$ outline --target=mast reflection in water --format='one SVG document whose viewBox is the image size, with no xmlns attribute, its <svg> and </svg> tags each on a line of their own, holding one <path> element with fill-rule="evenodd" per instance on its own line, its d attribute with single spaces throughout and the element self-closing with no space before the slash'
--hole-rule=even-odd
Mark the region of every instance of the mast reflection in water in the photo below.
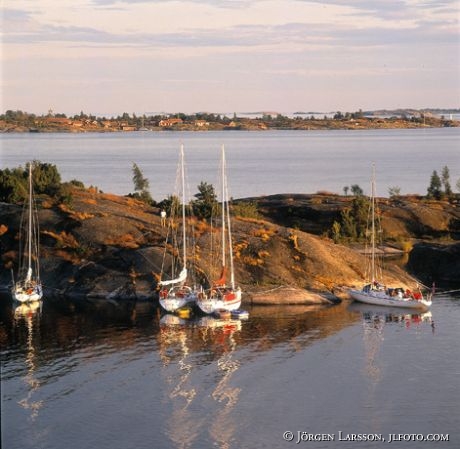
<svg viewBox="0 0 460 449">
<path fill-rule="evenodd" d="M 40 389 L 40 382 L 36 377 L 35 373 L 37 368 L 36 356 L 36 351 L 34 345 L 36 340 L 39 340 L 40 325 L 40 318 L 42 307 L 42 301 L 32 301 L 34 302 L 20 304 L 18 303 L 14 305 L 14 323 L 19 329 L 23 324 L 27 331 L 26 344 L 26 350 L 25 365 L 27 373 L 23 378 L 26 385 L 26 396 L 17 403 L 26 410 L 30 412 L 29 420 L 34 421 L 37 417 L 40 409 L 43 405 L 43 400 L 34 400 L 34 394 Z"/>
<path fill-rule="evenodd" d="M 452 296 L 434 300 L 431 317 L 390 313 L 384 308 L 368 311 L 346 302 L 334 307 L 279 306 L 249 307 L 249 320 L 219 320 L 208 317 L 185 320 L 169 315 L 163 316 L 153 303 L 86 301 L 44 301 L 42 310 L 23 314 L 16 312 L 8 298 L 0 300 L 0 322 L 2 401 L 2 444 L 9 449 L 50 449 L 91 447 L 116 449 L 135 448 L 181 449 L 261 447 L 286 448 L 282 432 L 308 430 L 315 433 L 394 433 L 399 431 L 449 433 L 451 439 L 460 438 L 460 401 L 457 374 L 460 370 L 460 358 L 451 356 L 458 344 L 459 301 Z M 340 446 L 344 449 L 354 447 L 343 440 Z"/>
</svg>

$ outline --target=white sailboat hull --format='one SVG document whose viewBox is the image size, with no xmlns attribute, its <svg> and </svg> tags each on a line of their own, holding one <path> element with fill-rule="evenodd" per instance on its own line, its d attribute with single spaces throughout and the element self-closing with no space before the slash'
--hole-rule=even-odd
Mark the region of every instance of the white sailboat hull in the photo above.
<svg viewBox="0 0 460 449">
<path fill-rule="evenodd" d="M 43 294 L 41 286 L 37 286 L 34 288 L 25 289 L 17 285 L 13 290 L 13 298 L 17 301 L 23 303 L 38 301 L 42 300 Z"/>
<path fill-rule="evenodd" d="M 174 312 L 183 307 L 189 304 L 191 305 L 195 303 L 197 299 L 197 293 L 188 287 L 179 288 L 177 287 L 173 287 L 168 291 L 164 290 L 160 291 L 160 296 L 159 301 L 160 305 L 165 311 L 170 313 Z"/>
<path fill-rule="evenodd" d="M 431 305 L 431 300 L 422 299 L 418 300 L 407 298 L 402 298 L 390 296 L 384 291 L 372 290 L 368 291 L 358 290 L 349 290 L 350 296 L 356 301 L 368 304 L 392 307 L 396 307 L 410 309 L 415 309 L 423 311 L 427 311 Z"/>
<path fill-rule="evenodd" d="M 170 312 L 174 312 L 180 308 L 188 304 L 192 304 L 196 301 L 196 296 L 188 296 L 184 298 L 171 297 L 163 298 L 159 300 L 161 306 L 165 311 Z"/>
<path fill-rule="evenodd" d="M 219 310 L 233 311 L 239 309 L 241 305 L 241 289 L 237 288 L 239 289 L 224 292 L 218 296 L 213 295 L 209 297 L 204 296 L 198 298 L 196 302 L 198 306 L 201 311 L 207 314 L 211 314 L 216 312 Z"/>
</svg>

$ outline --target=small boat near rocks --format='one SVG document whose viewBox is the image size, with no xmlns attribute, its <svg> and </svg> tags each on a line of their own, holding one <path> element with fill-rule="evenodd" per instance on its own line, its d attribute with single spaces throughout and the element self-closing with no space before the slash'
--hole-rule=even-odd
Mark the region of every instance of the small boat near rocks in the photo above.
<svg viewBox="0 0 460 449">
<path fill-rule="evenodd" d="M 39 222 L 34 200 L 33 179 L 32 173 L 33 169 L 33 162 L 28 163 L 28 198 L 24 205 L 23 213 L 21 218 L 20 241 L 20 255 L 18 275 L 16 282 L 13 278 L 12 296 L 15 300 L 21 303 L 28 303 L 42 300 L 43 293 L 42 284 L 40 278 L 39 247 Z"/>
<path fill-rule="evenodd" d="M 353 300 L 367 304 L 420 310 L 427 311 L 431 305 L 431 296 L 424 298 L 419 286 L 415 292 L 408 289 L 400 287 L 392 288 L 386 287 L 382 279 L 382 271 L 380 261 L 377 257 L 376 248 L 377 244 L 376 240 L 378 231 L 376 227 L 376 200 L 375 177 L 375 166 L 373 166 L 371 189 L 370 207 L 371 227 L 368 233 L 370 237 L 370 248 L 367 273 L 369 273 L 369 278 L 361 290 L 353 289 L 349 290 L 349 294 Z"/>
</svg>

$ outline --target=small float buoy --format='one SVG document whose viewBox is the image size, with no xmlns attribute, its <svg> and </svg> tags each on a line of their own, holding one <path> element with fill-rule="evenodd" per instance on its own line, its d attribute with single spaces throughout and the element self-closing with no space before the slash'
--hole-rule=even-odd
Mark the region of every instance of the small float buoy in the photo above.
<svg viewBox="0 0 460 449">
<path fill-rule="evenodd" d="M 176 311 L 177 315 L 181 318 L 190 318 L 191 313 L 191 309 L 189 308 L 181 308 Z"/>
<path fill-rule="evenodd" d="M 233 318 L 246 319 L 250 316 L 249 315 L 248 311 L 239 309 L 231 312 L 231 315 Z"/>
</svg>

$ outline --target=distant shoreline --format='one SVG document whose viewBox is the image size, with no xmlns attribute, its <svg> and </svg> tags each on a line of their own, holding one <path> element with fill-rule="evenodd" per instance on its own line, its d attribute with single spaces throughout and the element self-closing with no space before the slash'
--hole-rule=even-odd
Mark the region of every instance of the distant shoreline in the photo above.
<svg viewBox="0 0 460 449">
<path fill-rule="evenodd" d="M 291 118 L 280 115 L 274 116 L 268 115 L 258 118 L 236 117 L 232 119 L 211 114 L 203 117 L 199 115 L 186 116 L 185 114 L 178 114 L 174 117 L 132 117 L 128 115 L 114 119 L 103 119 L 83 114 L 71 118 L 50 115 L 39 117 L 22 113 L 9 111 L 11 115 L 5 114 L 0 118 L 0 133 L 43 133 L 60 132 L 64 133 L 111 132 L 154 132 L 177 131 L 195 131 L 199 132 L 214 131 L 256 131 L 279 130 L 301 130 L 305 131 L 322 130 L 359 130 L 382 129 L 406 129 L 460 127 L 460 120 L 447 119 L 443 116 L 439 118 L 432 114 L 423 114 L 407 116 L 394 116 L 386 118 L 375 116 L 364 116 L 360 113 L 346 114 L 337 113 L 333 118 L 328 117 L 318 118 L 313 116 Z"/>
</svg>

